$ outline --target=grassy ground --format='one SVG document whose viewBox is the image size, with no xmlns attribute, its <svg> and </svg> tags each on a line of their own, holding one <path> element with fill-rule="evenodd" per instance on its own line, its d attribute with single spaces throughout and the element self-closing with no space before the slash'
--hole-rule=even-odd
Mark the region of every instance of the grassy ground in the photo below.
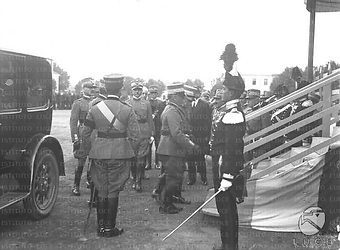
<svg viewBox="0 0 340 250">
<path fill-rule="evenodd" d="M 0 249 L 91 249 L 95 250 L 122 249 L 181 250 L 185 249 L 200 250 L 212 249 L 213 244 L 220 244 L 218 219 L 198 213 L 166 241 L 161 240 L 185 219 L 204 202 L 209 187 L 203 186 L 199 182 L 192 186 L 186 186 L 187 178 L 185 176 L 183 196 L 193 202 L 189 205 L 183 205 L 184 210 L 180 213 L 175 215 L 163 215 L 158 212 L 158 205 L 150 196 L 152 190 L 157 183 L 159 170 L 153 169 L 146 172 L 150 178 L 143 181 L 143 192 L 137 194 L 131 187 L 131 183 L 127 183 L 125 190 L 121 193 L 119 207 L 118 222 L 120 227 L 124 228 L 125 233 L 118 237 L 107 239 L 97 237 L 95 233 L 96 229 L 96 214 L 93 209 L 90 218 L 90 223 L 85 236 L 83 232 L 88 210 L 87 202 L 90 192 L 85 186 L 85 173 L 83 176 L 80 197 L 71 196 L 71 189 L 73 182 L 73 173 L 76 162 L 72 155 L 69 126 L 70 110 L 56 110 L 54 114 L 52 133 L 60 142 L 64 150 L 66 177 L 60 177 L 60 185 L 58 199 L 53 211 L 49 217 L 40 221 L 31 221 L 22 211 L 22 204 L 19 203 L 5 210 L 4 214 L 0 218 L 1 222 L 0 235 Z M 239 237 L 239 249 L 255 250 L 266 249 L 279 249 L 283 250 L 302 249 L 339 249 L 340 245 L 335 236 L 329 235 L 304 236 L 300 233 L 288 233 L 260 231 L 249 228 L 240 228 Z M 211 165 L 208 164 L 208 182 L 212 185 Z"/>
</svg>

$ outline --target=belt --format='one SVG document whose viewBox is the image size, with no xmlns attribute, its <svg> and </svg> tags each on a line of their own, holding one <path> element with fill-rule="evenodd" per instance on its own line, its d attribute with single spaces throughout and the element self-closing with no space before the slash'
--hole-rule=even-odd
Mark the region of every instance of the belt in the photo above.
<svg viewBox="0 0 340 250">
<path fill-rule="evenodd" d="M 97 137 L 100 138 L 116 139 L 119 138 L 127 138 L 127 134 L 126 132 L 120 133 L 108 133 L 100 131 L 98 131 Z"/>
</svg>

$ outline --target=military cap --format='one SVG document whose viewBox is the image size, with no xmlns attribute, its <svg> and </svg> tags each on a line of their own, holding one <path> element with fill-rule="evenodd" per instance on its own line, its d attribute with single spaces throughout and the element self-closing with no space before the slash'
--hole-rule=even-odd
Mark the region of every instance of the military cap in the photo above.
<svg viewBox="0 0 340 250">
<path fill-rule="evenodd" d="M 236 52 L 236 48 L 234 44 L 230 43 L 225 46 L 225 50 L 224 51 L 220 57 L 220 60 L 224 60 L 228 59 L 234 61 L 234 62 L 238 60 L 238 54 Z"/>
<path fill-rule="evenodd" d="M 97 87 L 94 82 L 94 79 L 92 77 L 89 77 L 85 78 L 81 80 L 82 86 L 84 88 L 95 88 Z"/>
<path fill-rule="evenodd" d="M 194 94 L 196 90 L 197 92 L 196 88 L 188 85 L 183 85 L 184 89 L 184 92 L 186 96 L 190 98 L 194 98 Z"/>
<path fill-rule="evenodd" d="M 308 95 L 308 99 L 312 101 L 314 105 L 315 104 L 318 103 L 320 101 L 321 97 L 317 94 L 313 93 L 309 93 Z"/>
<path fill-rule="evenodd" d="M 141 81 L 139 80 L 135 80 L 131 82 L 131 88 L 132 90 L 137 89 L 143 89 L 143 85 Z"/>
<path fill-rule="evenodd" d="M 105 86 L 106 90 L 116 90 L 122 88 L 124 83 L 124 76 L 121 74 L 114 73 L 114 74 L 105 75 L 101 81 Z"/>
<path fill-rule="evenodd" d="M 299 78 L 302 78 L 302 75 L 299 68 L 297 66 L 292 69 L 291 78 L 295 80 Z"/>
<path fill-rule="evenodd" d="M 243 80 L 239 73 L 238 76 L 233 76 L 228 73 L 227 73 L 225 77 L 225 79 L 223 83 L 224 86 L 228 87 L 228 89 L 239 91 L 243 92 L 245 88 L 245 85 Z"/>
<path fill-rule="evenodd" d="M 149 93 L 158 93 L 158 86 L 156 85 L 150 85 L 149 88 Z"/>
<path fill-rule="evenodd" d="M 179 93 L 183 93 L 185 92 L 184 87 L 182 83 L 175 83 L 173 84 L 167 85 L 167 94 L 170 95 Z"/>
<path fill-rule="evenodd" d="M 260 97 L 261 92 L 259 91 L 261 90 L 255 89 L 249 89 L 247 92 L 246 100 L 247 99 L 251 99 L 255 98 Z"/>
</svg>

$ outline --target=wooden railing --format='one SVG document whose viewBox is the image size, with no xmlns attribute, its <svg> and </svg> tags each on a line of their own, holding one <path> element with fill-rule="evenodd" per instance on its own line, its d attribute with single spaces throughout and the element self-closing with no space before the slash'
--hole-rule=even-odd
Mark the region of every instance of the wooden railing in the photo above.
<svg viewBox="0 0 340 250">
<path fill-rule="evenodd" d="M 246 145 L 244 151 L 246 153 L 252 150 L 268 143 L 284 135 L 301 127 L 316 121 L 322 118 L 322 124 L 275 148 L 251 160 L 253 165 L 277 153 L 289 148 L 296 143 L 314 134 L 319 131 L 322 131 L 322 137 L 330 137 L 330 126 L 340 120 L 339 115 L 340 106 L 339 102 L 340 96 L 338 90 L 336 94 L 332 94 L 332 83 L 340 80 L 340 68 L 329 75 L 321 79 L 316 81 L 301 89 L 293 92 L 286 96 L 257 110 L 246 115 L 246 120 L 249 121 L 267 113 L 272 113 L 272 111 L 306 95 L 310 93 L 317 93 L 321 98 L 318 103 L 272 125 L 253 134 L 246 136 L 244 139 Z M 279 163 L 269 167 L 262 171 L 252 175 L 251 179 L 255 179 L 260 178 L 282 167 L 333 143 L 340 140 L 340 134 L 302 152 Z M 300 121 L 292 124 L 292 121 L 313 111 L 315 114 Z M 277 131 L 277 129 L 282 127 L 284 128 Z M 339 84 L 336 89 L 339 89 Z"/>
</svg>

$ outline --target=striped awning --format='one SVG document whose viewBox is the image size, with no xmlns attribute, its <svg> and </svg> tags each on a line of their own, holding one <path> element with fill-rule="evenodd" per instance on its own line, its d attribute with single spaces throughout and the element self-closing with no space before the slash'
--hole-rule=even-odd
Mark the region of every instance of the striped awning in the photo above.
<svg viewBox="0 0 340 250">
<path fill-rule="evenodd" d="M 310 4 L 308 4 L 312 1 L 316 1 L 315 13 L 316 12 L 336 12 L 340 11 L 340 0 L 305 0 L 305 3 L 308 11 L 310 11 Z"/>
</svg>

